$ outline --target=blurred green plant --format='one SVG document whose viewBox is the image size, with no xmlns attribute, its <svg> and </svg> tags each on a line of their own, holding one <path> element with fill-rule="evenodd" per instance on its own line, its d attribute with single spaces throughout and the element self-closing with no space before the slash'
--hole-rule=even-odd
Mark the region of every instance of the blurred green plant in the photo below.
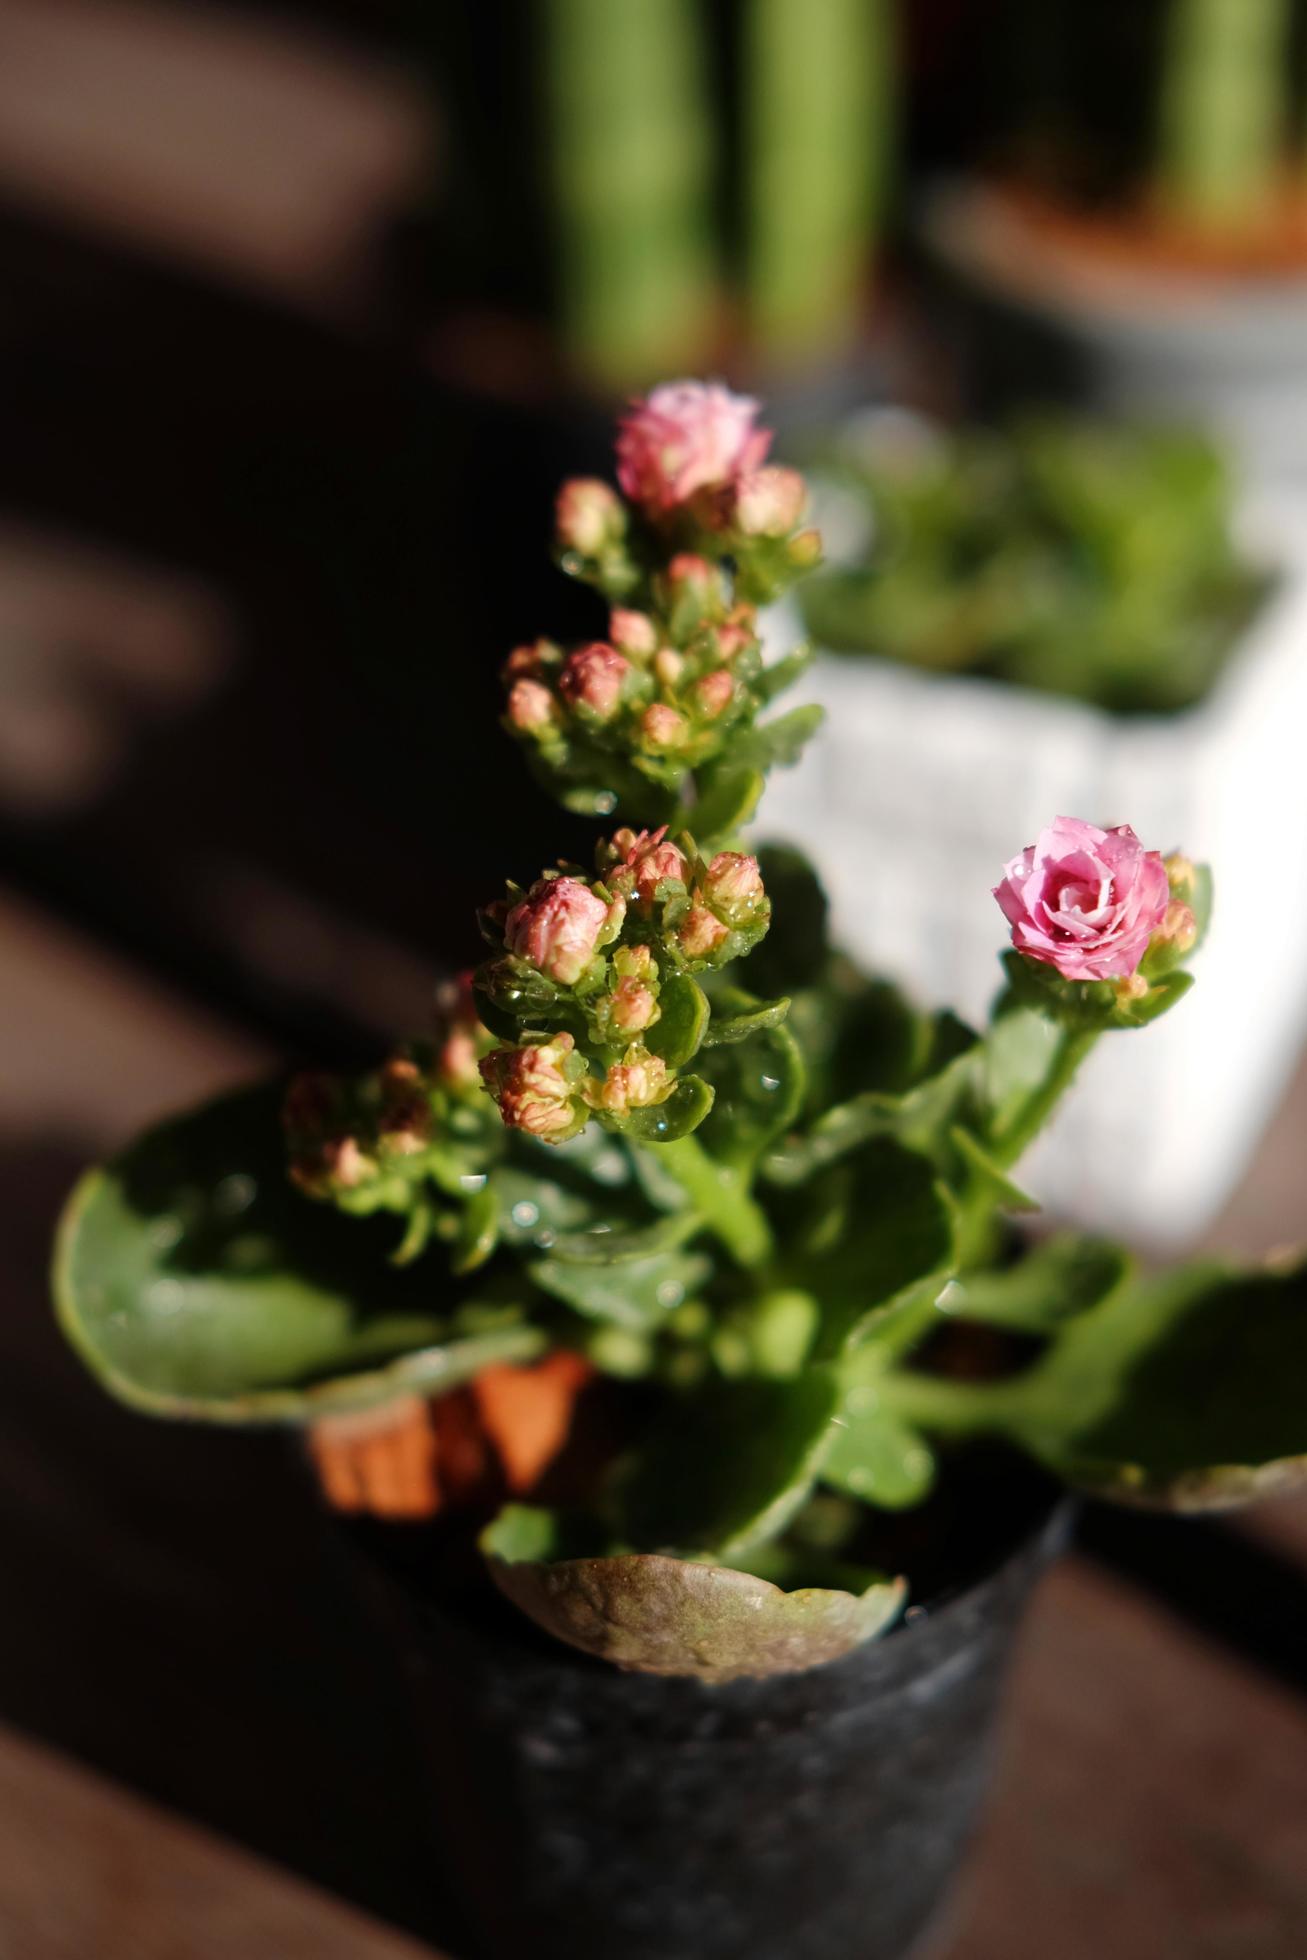
<svg viewBox="0 0 1307 1960">
<path fill-rule="evenodd" d="M 933 671 L 973 673 L 1091 702 L 1118 713 L 1175 712 L 1203 699 L 1267 588 L 1268 579 L 1245 560 L 1234 539 L 1232 477 L 1219 447 L 1198 434 L 1048 417 L 1027 420 L 1006 433 L 973 430 L 947 435 L 891 416 L 864 426 L 825 465 L 832 482 L 853 495 L 866 521 L 866 549 L 813 579 L 801 596 L 805 621 L 816 642 L 839 653 L 879 655 Z"/>
</svg>

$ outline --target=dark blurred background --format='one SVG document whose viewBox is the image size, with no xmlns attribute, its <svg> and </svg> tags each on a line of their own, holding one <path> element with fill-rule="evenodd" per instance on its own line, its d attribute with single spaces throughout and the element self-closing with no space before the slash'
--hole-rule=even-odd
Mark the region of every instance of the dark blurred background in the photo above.
<svg viewBox="0 0 1307 1960">
<path fill-rule="evenodd" d="M 783 453 L 806 458 L 857 410 L 902 405 L 949 424 L 1039 404 L 1108 418 L 1156 411 L 1212 427 L 1241 483 L 1296 495 L 1307 410 L 1307 3 L 1277 0 L 337 0 L 0 0 L 0 1229 L 6 1254 L 0 1369 L 0 1717 L 399 1923 L 433 1932 L 403 1795 L 410 1770 L 384 1670 L 358 1670 L 365 1643 L 278 1442 L 161 1433 L 100 1403 L 48 1328 L 42 1268 L 56 1208 L 81 1163 L 151 1116 L 277 1058 L 371 1056 L 394 1028 L 424 1021 L 433 975 L 474 955 L 473 906 L 538 866 L 542 808 L 496 723 L 499 662 L 515 641 L 600 626 L 548 562 L 551 493 L 565 471 L 606 469 L 613 406 L 660 376 L 713 373 L 764 398 Z M 1301 1619 L 1302 1522 L 1288 1518 L 1275 1562 L 1212 1526 L 1177 1550 L 1165 1527 L 1093 1527 L 1090 1547 L 1296 1696 L 1304 1683 L 1281 1632 Z M 23 1918 L 15 1853 L 0 1872 L 0 1953 L 29 1956 L 264 1952 L 230 1927 L 212 1949 L 185 1908 L 156 1936 L 46 1910 L 60 1867 Z M 1300 1084 L 1214 1236 L 1241 1251 L 1299 1236 L 1307 1093 Z M 1286 1945 L 1122 1944 L 1121 1954 L 1301 1955 L 1307 1920 L 1277 1909 Z M 269 1955 L 375 1950 L 294 1915 L 265 1936 Z M 1024 1947 L 1014 1927 L 957 1955 L 1075 1960 L 1069 1929 Z M 1229 1600 L 1251 1585 L 1272 1587 L 1279 1632 L 1249 1634 Z M 588 828 L 555 818 L 555 848 L 583 850 Z M 16 1819 L 28 1770 L 0 1788 Z"/>
</svg>

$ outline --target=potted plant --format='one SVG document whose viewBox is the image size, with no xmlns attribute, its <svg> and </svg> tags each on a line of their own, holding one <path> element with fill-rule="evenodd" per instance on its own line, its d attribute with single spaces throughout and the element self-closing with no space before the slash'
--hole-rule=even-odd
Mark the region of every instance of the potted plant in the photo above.
<svg viewBox="0 0 1307 1960">
<path fill-rule="evenodd" d="M 1100 1035 L 1126 1046 L 1185 995 L 1210 896 L 1202 870 L 1144 847 L 1131 831 L 1060 818 L 1001 871 L 996 894 L 1013 939 L 999 1001 L 982 1032 L 912 1005 L 829 947 L 819 886 L 793 850 L 752 854 L 740 839 L 772 765 L 797 753 L 820 711 L 764 712 L 806 657 L 764 662 L 756 612 L 818 557 L 799 476 L 767 465 L 753 403 L 688 382 L 654 391 L 622 424 L 618 493 L 599 480 L 565 483 L 557 506 L 561 566 L 608 602 L 606 636 L 567 650 L 541 639 L 509 657 L 506 723 L 559 800 L 606 822 L 593 869 L 566 864 L 509 891 L 482 916 L 490 957 L 445 1004 L 439 1030 L 359 1079 L 302 1078 L 288 1092 L 265 1085 L 164 1125 L 82 1180 L 60 1228 L 54 1287 L 63 1329 L 109 1390 L 143 1411 L 195 1420 L 302 1424 L 330 1500 L 374 1521 L 365 1543 L 406 1625 L 447 1854 L 489 1954 L 812 1956 L 836 1939 L 883 1960 L 908 1952 L 945 1892 L 983 1786 L 987 1737 L 1018 1609 L 1049 1543 L 1050 1477 L 1135 1502 L 1191 1507 L 1232 1502 L 1292 1477 L 1302 1453 L 1303 1269 L 1203 1267 L 1140 1278 L 1114 1246 L 1073 1237 L 1028 1244 L 1014 1235 L 1015 1167 Z"/>
<path fill-rule="evenodd" d="M 826 461 L 824 487 L 834 563 L 803 589 L 804 624 L 822 650 L 809 682 L 831 719 L 824 750 L 778 784 L 776 808 L 787 831 L 814 856 L 830 890 L 837 934 L 856 955 L 881 959 L 924 994 L 978 1016 L 989 996 L 992 958 L 985 867 L 1057 805 L 1131 813 L 1147 835 L 1186 840 L 1211 865 L 1226 897 L 1204 957 L 1204 987 L 1137 1053 L 1109 1043 L 1094 1057 L 1055 1131 L 1041 1143 L 1032 1174 L 1059 1215 L 1163 1246 L 1191 1239 L 1208 1225 L 1243 1170 L 1284 1082 L 1283 1058 L 1303 1035 L 1307 1009 L 1295 976 L 1307 953 L 1307 926 L 1275 907 L 1254 837 L 1268 823 L 1295 848 L 1307 844 L 1307 788 L 1291 758 L 1292 731 L 1307 708 L 1307 536 L 1283 496 L 1241 510 L 1221 450 L 1199 435 L 1042 414 L 1007 429 L 951 433 L 890 410 L 851 422 Z M 1270 963 L 1254 1018 L 1242 1014 L 1247 934 L 1262 920 Z M 959 901 L 940 904 L 940 866 L 968 867 Z"/>
<path fill-rule="evenodd" d="M 1268 479 L 1302 481 L 1307 334 L 1307 212 L 1303 163 L 1306 126 L 1296 57 L 1306 15 L 1300 0 L 1113 0 L 1093 7 L 1009 0 L 991 40 L 992 136 L 977 175 L 937 187 L 926 199 L 923 236 L 956 304 L 975 405 L 990 409 L 1036 398 L 1077 399 L 1110 409 L 1206 420 L 1237 444 L 1249 468 Z"/>
</svg>

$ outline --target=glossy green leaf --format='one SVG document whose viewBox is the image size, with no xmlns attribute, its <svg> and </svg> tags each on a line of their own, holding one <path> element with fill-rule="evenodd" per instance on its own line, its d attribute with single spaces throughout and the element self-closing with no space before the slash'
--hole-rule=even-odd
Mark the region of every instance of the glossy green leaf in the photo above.
<svg viewBox="0 0 1307 1960">
<path fill-rule="evenodd" d="M 646 1259 L 679 1247 L 700 1228 L 701 1221 L 695 1211 L 683 1207 L 679 1213 L 657 1218 L 650 1223 L 632 1226 L 605 1222 L 588 1231 L 563 1233 L 554 1239 L 549 1249 L 552 1260 L 575 1264 L 610 1266 Z"/>
<path fill-rule="evenodd" d="M 556 1557 L 560 1537 L 549 1514 L 512 1507 L 484 1532 L 481 1542 L 493 1580 L 502 1593 L 549 1635 L 622 1668 L 662 1675 L 683 1675 L 714 1683 L 800 1671 L 839 1658 L 888 1629 L 900 1614 L 908 1592 L 903 1580 L 875 1581 L 860 1595 L 811 1588 L 788 1592 L 747 1572 L 659 1555 Z"/>
<path fill-rule="evenodd" d="M 694 806 L 684 813 L 684 821 L 692 826 L 702 848 L 736 834 L 753 818 L 765 787 L 765 775 L 757 768 L 740 766 L 733 762 L 717 761 L 705 767 L 696 778 L 698 794 Z"/>
<path fill-rule="evenodd" d="M 612 1265 L 577 1265 L 550 1258 L 533 1262 L 528 1270 L 535 1284 L 579 1313 L 642 1333 L 658 1326 L 701 1286 L 711 1273 L 710 1261 L 701 1256 L 666 1251 L 651 1258 L 635 1259 Z"/>
<path fill-rule="evenodd" d="M 822 1466 L 822 1482 L 881 1509 L 906 1509 L 923 1501 L 934 1484 L 936 1469 L 934 1453 L 918 1431 L 876 1402 L 874 1388 L 855 1388 L 841 1410 L 839 1436 Z"/>
<path fill-rule="evenodd" d="M 781 1024 L 787 1017 L 791 1003 L 787 997 L 767 1002 L 753 1002 L 752 997 L 733 990 L 723 999 L 721 1008 L 715 1007 L 704 1045 L 710 1047 L 733 1045 Z"/>
<path fill-rule="evenodd" d="M 811 668 L 814 652 L 813 644 L 805 642 L 796 647 L 788 654 L 763 669 L 754 683 L 754 690 L 764 702 L 769 702 L 798 681 Z"/>
<path fill-rule="evenodd" d="M 280 1084 L 238 1094 L 153 1130 L 119 1158 L 81 1179 L 61 1221 L 53 1277 L 58 1317 L 69 1340 L 104 1385 L 122 1400 L 153 1413 L 222 1422 L 303 1421 L 330 1410 L 365 1406 L 407 1391 L 434 1392 L 462 1381 L 493 1360 L 529 1358 L 544 1346 L 542 1335 L 510 1318 L 482 1332 L 461 1334 L 459 1298 L 434 1260 L 399 1269 L 388 1260 L 394 1230 L 381 1220 L 347 1218 L 296 1194 L 286 1175 L 279 1122 Z"/>
<path fill-rule="evenodd" d="M 648 1031 L 645 1040 L 650 1051 L 664 1060 L 671 1069 L 680 1069 L 696 1055 L 709 1029 L 710 1015 L 708 1000 L 698 982 L 688 973 L 673 973 L 662 985 L 659 996 L 659 1018 Z"/>
<path fill-rule="evenodd" d="M 732 760 L 766 771 L 774 766 L 792 764 L 799 759 L 807 743 L 817 731 L 825 717 L 825 710 L 818 704 L 806 704 L 753 728 L 740 736 L 733 745 Z"/>
<path fill-rule="evenodd" d="M 718 1384 L 674 1401 L 658 1421 L 622 1494 L 623 1539 L 637 1547 L 709 1553 L 725 1562 L 777 1536 L 807 1496 L 826 1453 L 834 1441 L 840 1390 L 832 1369 L 817 1367 L 785 1380 L 751 1379 Z"/>
<path fill-rule="evenodd" d="M 681 1076 L 669 1098 L 660 1104 L 632 1111 L 622 1120 L 621 1127 L 627 1136 L 640 1143 L 667 1143 L 688 1135 L 698 1128 L 713 1108 L 714 1088 L 699 1075 Z"/>
<path fill-rule="evenodd" d="M 702 1051 L 699 1065 L 716 1093 L 712 1117 L 704 1136 L 705 1145 L 719 1161 L 738 1166 L 752 1166 L 773 1140 L 793 1123 L 802 1105 L 807 1077 L 799 1048 L 784 1024 L 773 1024 L 742 1043 Z"/>
<path fill-rule="evenodd" d="M 949 1015 L 929 1024 L 933 1037 L 924 1065 L 926 1076 L 901 1094 L 871 1089 L 829 1109 L 804 1132 L 788 1138 L 766 1161 L 766 1176 L 780 1185 L 800 1183 L 834 1164 L 876 1138 L 892 1138 L 923 1151 L 939 1153 L 948 1122 L 969 1091 L 973 1077 L 976 1037 Z"/>
<path fill-rule="evenodd" d="M 953 1272 L 956 1258 L 956 1218 L 953 1204 L 928 1158 L 887 1138 L 871 1142 L 855 1162 L 856 1175 L 849 1183 L 844 1199 L 844 1219 L 838 1237 L 825 1255 L 805 1257 L 793 1280 L 814 1292 L 822 1304 L 822 1327 L 818 1352 L 833 1357 L 887 1329 L 906 1313 L 927 1312 Z"/>
</svg>

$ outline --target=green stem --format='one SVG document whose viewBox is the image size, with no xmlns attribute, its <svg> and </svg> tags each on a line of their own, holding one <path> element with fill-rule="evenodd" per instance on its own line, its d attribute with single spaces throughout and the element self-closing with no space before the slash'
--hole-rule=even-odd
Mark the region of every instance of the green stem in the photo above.
<svg viewBox="0 0 1307 1960">
<path fill-rule="evenodd" d="M 1016 1406 L 1013 1382 L 976 1383 L 908 1371 L 895 1371 L 886 1375 L 878 1385 L 886 1407 L 906 1421 L 936 1434 L 964 1436 L 1007 1429 Z"/>
<path fill-rule="evenodd" d="M 1160 108 L 1159 171 L 1162 188 L 1173 209 L 1189 222 L 1221 228 L 1258 214 L 1273 191 L 1276 171 L 1283 159 L 1291 70 L 1292 0 L 1170 0 Z"/>
<path fill-rule="evenodd" d="M 763 1211 L 750 1194 L 742 1171 L 712 1159 L 693 1135 L 649 1147 L 658 1150 L 660 1165 L 669 1169 L 695 1208 L 741 1265 L 755 1267 L 769 1259 L 773 1248 L 771 1228 Z"/>
<path fill-rule="evenodd" d="M 1062 1030 L 1054 1050 L 1050 1068 L 1041 1083 L 1033 1090 L 1005 1130 L 991 1140 L 991 1149 L 995 1162 L 1004 1169 L 1012 1168 L 1042 1128 L 1073 1079 L 1081 1063 L 1097 1041 L 1101 1029 L 1068 1027 Z"/>
</svg>

